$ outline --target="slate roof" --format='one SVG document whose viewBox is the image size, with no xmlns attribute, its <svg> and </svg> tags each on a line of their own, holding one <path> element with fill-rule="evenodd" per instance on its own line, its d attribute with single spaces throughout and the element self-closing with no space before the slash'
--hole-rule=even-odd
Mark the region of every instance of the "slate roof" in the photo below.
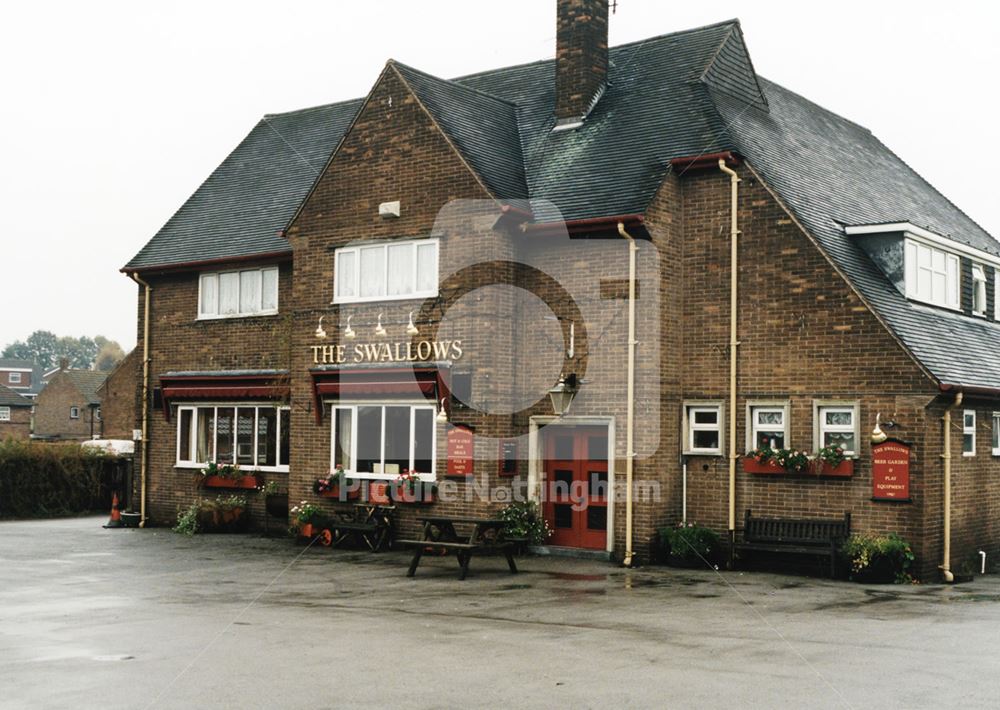
<svg viewBox="0 0 1000 710">
<path fill-rule="evenodd" d="M 80 392 L 87 404 L 100 404 L 101 400 L 98 394 L 98 390 L 108 376 L 108 372 L 88 370 L 67 369 L 59 373 L 68 378 Z"/>
<path fill-rule="evenodd" d="M 931 186 L 866 130 L 755 74 L 737 21 L 730 21 L 610 48 L 608 88 L 580 129 L 554 132 L 554 61 L 547 60 L 443 80 L 396 62 L 390 62 L 494 196 L 503 201 L 529 198 L 537 221 L 581 219 L 644 212 L 668 171 L 671 159 L 735 149 L 755 168 L 917 360 L 941 383 L 1000 389 L 1000 325 L 907 301 L 843 230 L 843 225 L 906 221 L 998 256 L 999 243 Z M 360 99 L 266 117 L 125 268 L 135 269 L 286 251 L 290 246 L 278 234 L 294 214 L 362 104 Z"/>
<path fill-rule="evenodd" d="M 1000 389 L 1000 324 L 908 301 L 854 240 L 844 234 L 843 225 L 909 222 L 994 255 L 1000 254 L 1000 243 L 943 196 L 866 129 L 816 105 L 774 83 L 761 80 L 770 107 L 766 113 L 718 93 L 714 97 L 739 153 L 756 169 L 920 363 L 940 382 L 953 385 Z"/>
<path fill-rule="evenodd" d="M 0 406 L 19 407 L 32 407 L 34 403 L 32 400 L 3 385 L 0 385 Z"/>
</svg>

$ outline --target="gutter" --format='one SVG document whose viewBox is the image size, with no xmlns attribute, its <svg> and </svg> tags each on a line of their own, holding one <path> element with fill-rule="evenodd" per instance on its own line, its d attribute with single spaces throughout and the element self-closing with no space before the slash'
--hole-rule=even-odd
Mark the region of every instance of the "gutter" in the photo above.
<svg viewBox="0 0 1000 710">
<path fill-rule="evenodd" d="M 146 493 L 149 455 L 148 451 L 149 403 L 149 380 L 150 376 L 149 365 L 150 308 L 152 287 L 146 282 L 142 280 L 136 272 L 129 274 L 130 278 L 144 288 L 143 333 L 143 370 L 142 393 L 142 421 L 141 425 L 142 447 L 140 485 L 140 527 L 144 527 L 146 522 Z"/>
<path fill-rule="evenodd" d="M 574 234 L 599 231 L 605 229 L 617 232 L 619 224 L 626 226 L 640 227 L 644 225 L 644 215 L 637 213 L 572 220 L 527 224 L 522 226 L 522 231 L 528 234 L 547 233 L 556 234 L 565 233 Z"/>
<path fill-rule="evenodd" d="M 635 336 L 635 313 L 636 257 L 638 248 L 633 237 L 626 230 L 624 221 L 619 221 L 617 227 L 618 233 L 629 242 L 629 277 L 628 322 L 627 389 L 626 440 L 626 550 L 623 565 L 627 567 L 633 567 L 633 479 L 634 457 L 634 420 L 635 350 L 637 342 Z"/>
<path fill-rule="evenodd" d="M 730 416 L 728 444 L 728 476 L 729 482 L 728 525 L 731 559 L 735 546 L 736 495 L 737 429 L 737 390 L 738 330 L 737 326 L 738 320 L 738 241 L 740 233 L 738 226 L 738 199 L 740 178 L 736 172 L 727 166 L 725 157 L 719 157 L 718 162 L 719 169 L 730 177 L 731 219 L 730 233 L 731 239 L 730 291 L 729 394 L 729 412 Z"/>
<path fill-rule="evenodd" d="M 954 400 L 946 409 L 942 417 L 943 427 L 943 452 L 940 456 L 943 460 L 943 494 L 944 498 L 943 507 L 943 552 L 942 563 L 939 567 L 945 582 L 954 583 L 954 576 L 950 569 L 951 535 L 951 413 L 962 404 L 964 393 L 960 391 L 956 395 Z"/>
<path fill-rule="evenodd" d="M 1000 397 L 1000 388 L 995 388 L 976 386 L 971 386 L 957 385 L 945 383 L 941 383 L 939 386 L 940 391 L 946 393 L 954 391 L 961 393 L 966 393 L 972 395 L 980 395 L 996 397 Z"/>
<path fill-rule="evenodd" d="M 713 169 L 722 161 L 730 167 L 737 167 L 740 163 L 739 158 L 731 151 L 720 152 L 673 158 L 670 162 L 671 167 L 679 171 L 679 175 L 690 171 L 697 170 Z"/>
<path fill-rule="evenodd" d="M 210 266 L 222 264 L 262 261 L 291 259 L 293 253 L 291 249 L 287 250 L 247 255 L 216 258 L 143 267 L 122 267 L 119 271 L 128 275 L 134 280 L 133 274 L 156 272 L 179 271 L 191 270 L 205 266 Z"/>
</svg>

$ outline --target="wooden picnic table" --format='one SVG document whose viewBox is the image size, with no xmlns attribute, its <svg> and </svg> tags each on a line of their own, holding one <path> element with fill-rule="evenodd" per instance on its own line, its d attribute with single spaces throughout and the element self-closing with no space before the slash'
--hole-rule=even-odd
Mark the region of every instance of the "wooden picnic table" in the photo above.
<svg viewBox="0 0 1000 710">
<path fill-rule="evenodd" d="M 423 525 L 423 537 L 418 540 L 398 540 L 399 544 L 414 548 L 414 554 L 406 576 L 413 577 L 425 551 L 439 552 L 443 553 L 454 552 L 460 566 L 459 580 L 464 580 L 467 575 L 470 562 L 473 554 L 502 554 L 506 557 L 511 574 L 518 572 L 513 556 L 513 549 L 518 541 L 506 539 L 502 531 L 508 523 L 501 520 L 484 518 L 435 516 L 419 518 Z M 455 526 L 471 526 L 468 535 L 460 535 Z"/>
<path fill-rule="evenodd" d="M 378 552 L 391 544 L 395 506 L 385 506 L 367 502 L 353 504 L 351 510 L 339 513 L 337 517 L 330 520 L 327 525 L 332 535 L 331 545 L 335 547 L 347 539 L 354 538 L 364 542 L 372 552 Z"/>
</svg>

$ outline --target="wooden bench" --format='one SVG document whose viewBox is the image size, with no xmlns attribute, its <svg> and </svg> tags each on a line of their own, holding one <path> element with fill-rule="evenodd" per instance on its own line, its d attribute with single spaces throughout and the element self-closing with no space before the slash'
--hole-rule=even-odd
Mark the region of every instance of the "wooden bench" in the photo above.
<svg viewBox="0 0 1000 710">
<path fill-rule="evenodd" d="M 828 557 L 830 561 L 830 576 L 835 577 L 839 545 L 850 535 L 850 512 L 845 512 L 843 519 L 781 519 L 754 517 L 749 508 L 745 515 L 742 542 L 736 544 L 737 550 L 798 554 Z"/>
</svg>

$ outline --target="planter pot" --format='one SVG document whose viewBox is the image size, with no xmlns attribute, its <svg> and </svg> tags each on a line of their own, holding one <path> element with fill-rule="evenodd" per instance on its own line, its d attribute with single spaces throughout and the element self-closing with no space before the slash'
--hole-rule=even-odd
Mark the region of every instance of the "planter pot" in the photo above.
<svg viewBox="0 0 1000 710">
<path fill-rule="evenodd" d="M 300 537 L 309 538 L 313 537 L 313 527 L 312 523 L 306 523 L 301 525 L 299 532 Z"/>
<path fill-rule="evenodd" d="M 199 511 L 198 520 L 199 529 L 206 533 L 234 533 L 246 531 L 249 521 L 248 511 L 242 508 L 234 508 L 227 510 L 214 509 Z"/>
<path fill-rule="evenodd" d="M 876 555 L 865 569 L 853 575 L 854 581 L 865 584 L 883 584 L 894 583 L 896 578 L 895 566 L 891 558 Z"/>
<path fill-rule="evenodd" d="M 762 463 L 751 457 L 743 457 L 742 462 L 744 472 L 754 474 L 784 475 L 790 473 L 771 460 Z"/>
<path fill-rule="evenodd" d="M 265 499 L 265 508 L 267 513 L 274 517 L 287 519 L 289 510 L 288 505 L 289 500 L 287 494 L 282 495 L 268 495 Z"/>
<path fill-rule="evenodd" d="M 835 467 L 829 465 L 821 460 L 817 459 L 813 461 L 814 472 L 818 475 L 824 477 L 833 477 L 848 478 L 853 476 L 854 470 L 854 459 L 845 459 Z"/>
<path fill-rule="evenodd" d="M 207 476 L 203 478 L 202 483 L 203 487 L 214 488 L 243 489 L 254 489 L 258 486 L 257 477 L 250 475 L 237 478 L 227 478 L 219 476 Z"/>
<path fill-rule="evenodd" d="M 379 505 L 390 505 L 392 501 L 389 490 L 389 484 L 384 482 L 371 482 L 368 488 L 368 502 Z"/>
<path fill-rule="evenodd" d="M 124 527 L 138 527 L 141 521 L 141 514 L 132 512 L 121 512 L 121 520 Z"/>
<path fill-rule="evenodd" d="M 316 494 L 322 498 L 327 498 L 345 500 L 356 500 L 360 495 L 360 487 L 349 485 L 344 487 L 337 486 L 329 490 Z"/>
</svg>

